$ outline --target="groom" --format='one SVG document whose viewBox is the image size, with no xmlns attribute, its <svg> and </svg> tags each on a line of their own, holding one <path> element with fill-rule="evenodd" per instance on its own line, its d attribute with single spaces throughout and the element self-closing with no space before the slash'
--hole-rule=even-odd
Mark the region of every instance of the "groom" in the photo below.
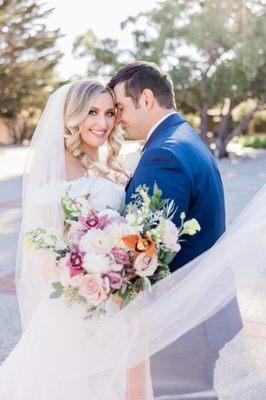
<svg viewBox="0 0 266 400">
<path fill-rule="evenodd" d="M 219 171 L 214 158 L 195 131 L 176 110 L 172 80 L 168 75 L 162 72 L 156 64 L 142 61 L 138 61 L 121 67 L 108 84 L 115 92 L 117 107 L 117 122 L 123 125 L 127 133 L 127 138 L 146 141 L 140 161 L 126 189 L 126 203 L 130 202 L 137 187 L 144 184 L 152 189 L 155 181 L 162 191 L 164 198 L 173 199 L 178 208 L 173 221 L 180 227 L 180 213 L 185 212 L 187 219 L 197 218 L 202 230 L 194 236 L 188 236 L 182 244 L 181 250 L 175 257 L 170 266 L 172 272 L 181 267 L 214 245 L 225 230 L 225 216 L 223 187 Z M 213 370 L 221 348 L 236 335 L 242 326 L 237 301 L 234 301 L 226 305 L 224 309 L 206 322 L 201 324 L 160 353 L 152 357 L 151 362 L 155 396 L 170 396 L 172 400 L 178 395 L 192 393 L 191 399 L 217 399 L 213 386 Z M 175 361 L 175 368 L 171 368 L 171 360 Z"/>
</svg>

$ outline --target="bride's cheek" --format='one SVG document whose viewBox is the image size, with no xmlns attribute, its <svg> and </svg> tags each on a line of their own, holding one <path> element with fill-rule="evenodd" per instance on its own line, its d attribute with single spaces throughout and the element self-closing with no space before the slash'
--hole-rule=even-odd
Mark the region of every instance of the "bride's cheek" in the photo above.
<svg viewBox="0 0 266 400">
<path fill-rule="evenodd" d="M 109 122 L 108 127 L 109 125 L 109 130 L 110 132 L 114 129 L 115 125 L 115 117 L 113 120 Z"/>
</svg>

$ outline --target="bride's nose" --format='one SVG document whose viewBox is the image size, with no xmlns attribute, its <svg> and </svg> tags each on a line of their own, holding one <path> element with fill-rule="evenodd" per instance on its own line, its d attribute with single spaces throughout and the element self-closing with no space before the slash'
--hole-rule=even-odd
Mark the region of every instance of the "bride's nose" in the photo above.
<svg viewBox="0 0 266 400">
<path fill-rule="evenodd" d="M 96 120 L 96 125 L 101 128 L 106 129 L 108 127 L 108 123 L 107 118 L 105 115 L 98 115 L 97 122 Z"/>
</svg>

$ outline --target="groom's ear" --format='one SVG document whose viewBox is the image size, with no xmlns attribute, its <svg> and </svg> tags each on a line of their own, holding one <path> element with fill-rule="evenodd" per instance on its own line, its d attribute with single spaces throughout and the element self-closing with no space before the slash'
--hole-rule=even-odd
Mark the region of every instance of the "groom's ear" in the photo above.
<svg viewBox="0 0 266 400">
<path fill-rule="evenodd" d="M 153 107 L 155 99 L 153 94 L 152 90 L 148 89 L 144 89 L 141 94 L 139 99 L 139 103 L 141 107 L 142 108 L 148 110 L 149 110 Z"/>
</svg>

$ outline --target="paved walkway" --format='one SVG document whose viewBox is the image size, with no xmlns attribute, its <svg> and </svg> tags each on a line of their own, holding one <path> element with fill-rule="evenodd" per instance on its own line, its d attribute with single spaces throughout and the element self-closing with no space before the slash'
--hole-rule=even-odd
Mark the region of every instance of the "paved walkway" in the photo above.
<svg viewBox="0 0 266 400">
<path fill-rule="evenodd" d="M 24 163 L 27 153 L 27 148 L 17 147 L 5 148 L 0 146 L 0 263 L 0 362 L 4 359 L 11 350 L 17 341 L 20 335 L 20 327 L 17 300 L 15 295 L 14 276 L 16 246 L 21 216 L 21 177 Z M 232 149 L 240 154 L 237 157 L 221 160 L 219 164 L 225 189 L 227 214 L 227 221 L 229 225 L 254 195 L 266 182 L 266 151 L 247 149 L 244 152 L 238 148 Z M 255 336 L 261 334 L 257 327 L 251 326 L 252 332 Z M 127 150 L 132 151 L 136 145 L 128 143 Z"/>
</svg>

